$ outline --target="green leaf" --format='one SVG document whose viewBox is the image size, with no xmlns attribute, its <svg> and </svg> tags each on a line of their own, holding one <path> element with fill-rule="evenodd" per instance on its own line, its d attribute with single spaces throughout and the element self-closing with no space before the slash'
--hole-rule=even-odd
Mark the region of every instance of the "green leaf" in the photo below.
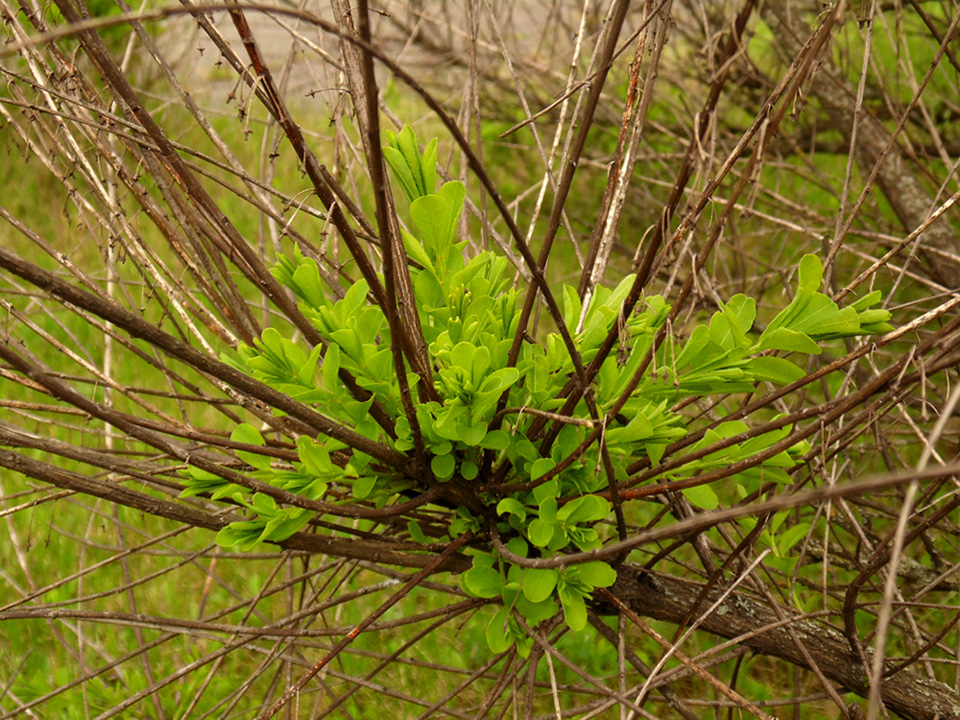
<svg viewBox="0 0 960 720">
<path fill-rule="evenodd" d="M 235 428 L 230 437 L 232 441 L 242 443 L 263 446 L 265 442 L 260 432 L 250 425 L 246 423 L 242 423 Z"/>
<path fill-rule="evenodd" d="M 267 522 L 261 536 L 262 541 L 282 542 L 290 537 L 307 525 L 313 513 L 307 510 L 299 508 L 287 508 L 281 514 Z"/>
<path fill-rule="evenodd" d="M 336 303 L 335 307 L 343 320 L 355 315 L 363 304 L 369 291 L 369 286 L 366 281 L 361 279 L 353 284 L 347 291 L 342 299 Z"/>
<path fill-rule="evenodd" d="M 366 499 L 372 494 L 377 482 L 377 477 L 374 475 L 364 475 L 357 478 L 353 483 L 353 494 L 356 499 Z"/>
<path fill-rule="evenodd" d="M 564 285 L 562 290 L 563 294 L 562 301 L 562 314 L 564 322 L 571 333 L 578 325 L 581 312 L 581 301 L 575 288 L 568 285 Z"/>
<path fill-rule="evenodd" d="M 362 344 L 356 332 L 353 328 L 344 328 L 331 332 L 330 337 L 335 343 L 339 344 L 344 355 L 358 363 L 362 361 L 363 353 Z"/>
<path fill-rule="evenodd" d="M 800 367 L 786 359 L 772 356 L 760 356 L 751 359 L 748 364 L 749 369 L 753 373 L 756 380 L 768 381 L 783 385 L 789 384 L 804 377 L 806 373 Z"/>
<path fill-rule="evenodd" d="M 512 646 L 514 641 L 512 634 L 509 627 L 509 610 L 506 608 L 502 608 L 491 618 L 486 630 L 486 639 L 491 652 L 496 653 L 504 652 Z"/>
<path fill-rule="evenodd" d="M 557 607 L 556 602 L 549 598 L 537 603 L 534 603 L 527 599 L 523 593 L 516 596 L 514 603 L 515 608 L 527 621 L 531 626 L 535 626 L 541 622 L 550 618 L 557 614 Z"/>
<path fill-rule="evenodd" d="M 446 297 L 434 273 L 430 272 L 421 272 L 415 276 L 414 285 L 416 298 L 423 308 L 430 309 L 446 306 Z"/>
<path fill-rule="evenodd" d="M 665 452 L 667 444 L 661 443 L 644 443 L 644 449 L 650 459 L 652 465 L 654 466 L 660 463 Z"/>
<path fill-rule="evenodd" d="M 411 202 L 417 198 L 434 192 L 436 181 L 436 164 L 437 140 L 433 139 L 421 155 L 415 134 L 409 126 L 404 126 L 399 134 L 386 132 L 386 144 L 383 150 L 384 157 L 392 169 L 404 192 Z"/>
<path fill-rule="evenodd" d="M 504 607 L 510 608 L 515 605 L 516 601 L 522 596 L 519 580 L 522 576 L 522 572 L 519 567 L 511 565 L 508 570 L 508 575 L 507 582 L 502 586 L 501 597 Z"/>
<path fill-rule="evenodd" d="M 633 417 L 625 427 L 619 428 L 613 428 L 607 431 L 606 436 L 607 442 L 611 444 L 625 443 L 633 443 L 650 437 L 654 435 L 653 425 L 643 412 L 636 412 Z"/>
<path fill-rule="evenodd" d="M 709 324 L 711 336 L 711 340 L 722 349 L 728 351 L 747 346 L 745 336 L 726 315 L 718 312 L 713 315 Z"/>
<path fill-rule="evenodd" d="M 323 349 L 322 345 L 316 345 L 313 349 L 302 366 L 298 374 L 299 380 L 304 386 L 313 387 L 314 383 L 314 376 L 319 358 Z"/>
<path fill-rule="evenodd" d="M 502 499 L 498 504 L 496 510 L 499 516 L 508 513 L 518 516 L 522 520 L 526 520 L 527 508 L 517 500 L 514 498 L 508 497 Z"/>
<path fill-rule="evenodd" d="M 276 514 L 278 508 L 274 498 L 264 493 L 256 493 L 249 504 L 250 508 L 264 515 L 272 516 Z"/>
<path fill-rule="evenodd" d="M 490 352 L 488 348 L 484 346 L 480 346 L 475 348 L 469 367 L 470 377 L 474 387 L 479 387 L 487 376 L 490 366 Z M 505 368 L 495 372 L 502 372 L 502 370 L 513 371 L 507 375 L 517 374 L 516 368 Z"/>
<path fill-rule="evenodd" d="M 804 333 L 798 332 L 782 327 L 778 327 L 773 330 L 765 331 L 761 337 L 757 349 L 758 351 L 767 350 L 781 350 L 791 352 L 799 352 L 807 354 L 817 355 L 821 353 L 821 347 Z"/>
<path fill-rule="evenodd" d="M 437 151 L 438 142 L 437 138 L 433 138 L 427 145 L 423 153 L 420 158 L 420 162 L 422 191 L 426 194 L 434 192 L 436 185 L 436 173 Z"/>
<path fill-rule="evenodd" d="M 742 294 L 737 294 L 731 298 L 727 304 L 721 306 L 724 314 L 734 325 L 741 333 L 747 333 L 751 328 L 756 317 L 756 304 L 754 300 Z"/>
<path fill-rule="evenodd" d="M 539 458 L 532 463 L 530 470 L 530 480 L 536 480 L 545 475 L 549 472 L 556 466 L 556 462 L 550 458 Z"/>
<path fill-rule="evenodd" d="M 467 415 L 466 408 L 460 403 L 456 402 L 452 402 L 439 413 L 437 419 L 433 424 L 433 430 L 439 436 L 447 440 L 459 442 L 461 440 L 459 432 L 460 428 L 460 419 Z"/>
<path fill-rule="evenodd" d="M 695 506 L 705 510 L 715 510 L 719 505 L 719 498 L 708 483 L 680 490 L 684 496 Z"/>
<path fill-rule="evenodd" d="M 461 369 L 465 375 L 469 375 L 471 370 L 473 354 L 478 350 L 472 343 L 464 341 L 456 344 L 450 353 L 450 365 Z"/>
<path fill-rule="evenodd" d="M 216 500 L 227 498 L 231 498 L 238 502 L 248 490 L 237 484 L 222 484 L 210 493 L 211 499 Z M 183 493 L 181 497 L 187 497 Z"/>
<path fill-rule="evenodd" d="M 438 480 L 443 481 L 450 479 L 454 474 L 456 462 L 455 457 L 451 454 L 435 456 L 431 461 L 431 469 Z"/>
<path fill-rule="evenodd" d="M 259 522 L 249 521 L 234 522 L 221 529 L 216 536 L 216 542 L 223 547 L 236 547 L 243 552 L 249 552 L 260 544 L 263 524 Z"/>
<path fill-rule="evenodd" d="M 854 302 L 849 306 L 861 314 L 869 308 L 878 303 L 882 300 L 882 295 L 881 291 L 877 290 L 870 293 Z"/>
<path fill-rule="evenodd" d="M 473 567 L 492 567 L 496 564 L 497 560 L 492 554 L 481 552 L 479 552 L 473 556 Z"/>
<path fill-rule="evenodd" d="M 555 501 L 559 493 L 559 484 L 555 478 L 533 489 L 534 500 L 541 505 L 549 498 L 553 498 Z M 556 508 L 556 504 L 554 502 L 554 508 Z"/>
<path fill-rule="evenodd" d="M 387 146 L 383 148 L 383 154 L 385 159 L 393 171 L 393 175 L 399 183 L 403 192 L 411 202 L 420 196 L 418 184 L 402 153 L 394 147 Z"/>
<path fill-rule="evenodd" d="M 481 377 L 475 371 L 474 375 L 475 381 L 479 386 L 481 392 L 498 392 L 514 384 L 519 379 L 520 375 L 519 371 L 515 368 L 501 368 Z"/>
<path fill-rule="evenodd" d="M 771 466 L 766 464 L 762 466 L 764 482 L 775 482 L 782 485 L 789 485 L 793 484 L 793 478 L 783 470 L 778 467 Z"/>
<path fill-rule="evenodd" d="M 413 201 L 410 207 L 410 214 L 418 232 L 418 237 L 429 254 L 439 263 L 445 262 L 447 249 L 453 240 L 450 230 L 456 227 L 453 209 L 447 200 L 437 195 L 425 195 Z"/>
<path fill-rule="evenodd" d="M 293 290 L 309 305 L 315 307 L 321 307 L 325 305 L 326 301 L 323 291 L 318 267 L 314 258 L 305 258 L 293 273 L 292 278 Z"/>
<path fill-rule="evenodd" d="M 456 433 L 460 441 L 469 447 L 474 447 L 479 445 L 485 437 L 487 433 L 487 426 L 483 423 L 478 422 L 476 423 L 458 423 L 456 427 Z"/>
<path fill-rule="evenodd" d="M 585 522 L 592 522 L 609 516 L 611 507 L 608 501 L 595 495 L 585 495 L 571 501 L 558 511 L 556 516 L 558 521 L 571 524 Z"/>
<path fill-rule="evenodd" d="M 782 533 L 778 542 L 778 548 L 781 555 L 787 555 L 791 548 L 808 534 L 811 526 L 809 523 L 799 523 L 789 528 Z"/>
<path fill-rule="evenodd" d="M 411 520 L 407 524 L 407 530 L 411 537 L 411 539 L 418 543 L 425 544 L 429 542 L 418 522 Z"/>
<path fill-rule="evenodd" d="M 504 583 L 502 575 L 491 567 L 478 566 L 466 571 L 462 578 L 462 587 L 470 594 L 479 598 L 491 598 L 499 596 Z"/>
<path fill-rule="evenodd" d="M 465 187 L 460 181 L 450 181 L 443 184 L 437 193 L 442 199 L 446 201 L 450 209 L 450 221 L 447 231 L 447 236 L 451 243 L 456 239 L 457 227 L 464 203 L 466 195 Z M 433 168 L 435 175 L 435 162 Z"/>
<path fill-rule="evenodd" d="M 798 293 L 814 293 L 818 291 L 822 282 L 823 274 L 823 266 L 821 261 L 816 255 L 810 254 L 805 254 L 801 260 L 799 268 L 799 282 Z"/>
<path fill-rule="evenodd" d="M 520 537 L 515 537 L 506 543 L 507 549 L 517 555 L 523 557 L 527 557 L 528 551 L 528 544 Z"/>
<path fill-rule="evenodd" d="M 336 391 L 340 386 L 338 374 L 340 369 L 340 348 L 335 342 L 328 345 L 321 368 L 321 372 L 324 386 L 331 392 Z"/>
<path fill-rule="evenodd" d="M 617 286 L 604 301 L 604 305 L 612 309 L 618 313 L 623 302 L 626 298 L 631 290 L 636 279 L 636 274 L 632 273 L 624 276 Z"/>
<path fill-rule="evenodd" d="M 527 536 L 531 543 L 538 547 L 547 547 L 553 538 L 556 527 L 555 523 L 545 521 L 539 518 L 532 520 L 527 529 Z"/>
<path fill-rule="evenodd" d="M 554 522 L 557 517 L 558 499 L 551 495 L 544 498 L 539 504 L 538 512 L 540 519 L 541 519 L 547 522 Z"/>
<path fill-rule="evenodd" d="M 563 539 L 564 537 L 575 545 L 580 551 L 587 551 L 599 548 L 601 544 L 597 530 L 593 528 L 588 528 L 567 525 L 564 532 L 557 534 Z M 555 537 L 552 544 L 548 549 L 558 550 L 563 547 L 563 543 L 558 541 L 558 537 Z"/>
<path fill-rule="evenodd" d="M 570 586 L 564 583 L 560 583 L 559 592 L 560 600 L 564 611 L 565 621 L 572 631 L 578 632 L 586 626 L 587 620 L 586 606 L 582 595 Z"/>
<path fill-rule="evenodd" d="M 882 327 L 885 332 L 894 328 L 886 322 L 892 317 L 889 311 L 881 309 L 872 309 L 859 312 L 859 320 L 862 332 L 868 332 L 867 328 L 875 326 Z M 869 332 L 877 332 L 874 330 L 869 330 Z"/>
<path fill-rule="evenodd" d="M 523 580 L 522 588 L 524 596 L 533 603 L 539 603 L 545 600 L 551 596 L 557 584 L 559 574 L 557 570 L 553 569 L 542 569 L 532 568 L 525 570 Z"/>
<path fill-rule="evenodd" d="M 698 325 L 693 330 L 690 336 L 676 360 L 676 369 L 682 369 L 689 365 L 694 369 L 698 368 L 700 364 L 698 361 L 703 351 L 710 340 L 710 331 L 708 327 L 704 325 Z"/>
<path fill-rule="evenodd" d="M 405 249 L 409 257 L 426 270 L 436 276 L 436 270 L 432 261 L 420 241 L 405 230 L 401 229 L 401 235 Z"/>
<path fill-rule="evenodd" d="M 614 584 L 616 580 L 617 574 L 607 563 L 599 561 L 592 561 L 574 567 L 577 576 L 579 580 L 592 587 L 608 587 Z"/>
<path fill-rule="evenodd" d="M 859 331 L 859 321 L 857 313 L 853 308 L 848 307 L 840 309 L 828 296 L 818 293 L 808 299 L 802 310 L 802 314 L 790 323 L 791 329 L 816 337 L 832 335 L 845 335 L 854 334 Z"/>
<path fill-rule="evenodd" d="M 509 445 L 510 437 L 504 430 L 492 430 L 485 435 L 483 439 L 479 444 L 481 448 L 499 451 L 505 450 Z"/>
<path fill-rule="evenodd" d="M 252 467 L 262 471 L 267 471 L 271 469 L 272 463 L 272 459 L 268 456 L 262 455 L 257 453 L 238 450 L 234 451 L 238 458 Z"/>
</svg>

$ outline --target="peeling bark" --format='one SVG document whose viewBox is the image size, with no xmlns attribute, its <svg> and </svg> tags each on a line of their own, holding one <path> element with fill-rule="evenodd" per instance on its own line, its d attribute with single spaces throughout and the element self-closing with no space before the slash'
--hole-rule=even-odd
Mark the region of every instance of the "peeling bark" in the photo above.
<svg viewBox="0 0 960 720">
<path fill-rule="evenodd" d="M 749 634 L 767 626 L 771 629 L 744 639 L 741 643 L 758 654 L 780 658 L 800 667 L 810 668 L 784 625 L 779 624 L 778 614 L 764 601 L 740 592 L 732 594 L 700 622 L 699 628 L 723 638 L 730 639 Z M 638 567 L 626 565 L 620 568 L 617 582 L 611 589 L 613 595 L 640 616 L 680 624 L 694 613 L 708 609 L 723 592 L 723 588 L 713 589 L 701 600 L 702 585 L 668 576 L 644 574 Z M 960 696 L 949 686 L 907 671 L 902 671 L 884 681 L 881 696 L 886 708 L 909 720 L 960 720 Z M 790 626 L 825 676 L 847 691 L 867 697 L 869 689 L 866 673 L 841 633 L 822 622 L 799 618 Z M 783 617 L 796 617 L 796 612 L 782 605 L 779 609 Z"/>
</svg>

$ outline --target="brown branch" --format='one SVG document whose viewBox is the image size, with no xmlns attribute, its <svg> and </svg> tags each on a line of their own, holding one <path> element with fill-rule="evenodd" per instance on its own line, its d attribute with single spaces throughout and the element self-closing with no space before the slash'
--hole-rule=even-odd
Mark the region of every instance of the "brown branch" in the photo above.
<svg viewBox="0 0 960 720">
<path fill-rule="evenodd" d="M 821 101 L 830 120 L 830 126 L 840 130 L 848 141 L 855 135 L 855 155 L 867 177 L 861 194 L 839 232 L 839 237 L 843 237 L 857 218 L 874 181 L 884 195 L 905 230 L 910 231 L 925 224 L 935 206 L 934 198 L 921 182 L 919 162 L 903 148 L 902 132 L 912 110 L 920 100 L 923 91 L 950 47 L 950 42 L 960 26 L 960 16 L 955 13 L 945 36 L 940 41 L 939 49 L 892 133 L 873 115 L 857 110 L 856 96 L 842 79 L 842 72 L 832 67 L 813 75 L 810 92 Z M 957 253 L 956 230 L 946 218 L 942 217 L 925 229 L 918 239 L 920 252 L 926 258 L 932 277 L 943 286 L 954 287 L 960 286 L 960 258 Z M 765 4 L 764 17 L 791 53 L 796 46 L 796 34 L 792 22 L 797 16 L 780 0 Z"/>
<path fill-rule="evenodd" d="M 201 372 L 209 374 L 291 416 L 322 433 L 339 440 L 394 467 L 406 467 L 409 461 L 406 456 L 371 440 L 346 427 L 332 421 L 304 405 L 239 371 L 199 351 L 185 342 L 166 333 L 132 312 L 109 300 L 77 288 L 47 271 L 26 261 L 4 248 L 0 248 L 0 267 L 42 289 L 54 297 L 82 308 L 122 328 L 133 337 L 143 340 Z"/>
<path fill-rule="evenodd" d="M 721 637 L 730 639 L 745 636 L 741 643 L 757 653 L 780 658 L 800 667 L 809 667 L 787 629 L 769 604 L 744 593 L 733 593 L 710 614 L 700 620 L 699 628 Z M 680 624 L 690 611 L 703 600 L 702 585 L 668 576 L 646 574 L 634 565 L 621 566 L 616 584 L 610 590 L 614 598 L 639 616 Z M 853 654 L 840 632 L 823 623 L 800 617 L 790 608 L 780 606 L 779 610 L 785 617 L 794 618 L 792 629 L 825 676 L 849 691 L 866 698 L 870 689 L 858 657 Z M 880 696 L 885 706 L 907 720 L 960 720 L 960 696 L 948 685 L 905 671 L 884 681 Z M 705 594 L 708 602 L 713 602 L 722 594 L 722 590 L 712 590 Z M 617 612 L 617 602 L 601 606 L 608 612 Z"/>
<path fill-rule="evenodd" d="M 100 481 L 82 474 L 65 470 L 0 447 L 0 466 L 47 484 L 106 500 L 112 503 L 194 527 L 217 531 L 233 522 L 244 519 L 236 515 L 213 515 L 187 506 L 134 490 L 113 482 Z M 391 543 L 374 541 L 358 538 L 337 538 L 301 532 L 278 544 L 285 549 L 297 550 L 402 567 L 421 568 L 429 566 L 436 557 L 432 555 L 398 551 Z M 471 567 L 469 558 L 457 556 L 447 561 L 438 571 L 463 571 Z"/>
</svg>

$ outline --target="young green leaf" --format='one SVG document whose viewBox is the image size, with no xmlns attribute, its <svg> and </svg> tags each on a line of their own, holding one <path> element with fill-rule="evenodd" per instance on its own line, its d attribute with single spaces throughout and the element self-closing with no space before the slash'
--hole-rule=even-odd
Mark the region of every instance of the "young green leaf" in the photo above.
<svg viewBox="0 0 960 720">
<path fill-rule="evenodd" d="M 532 544 L 538 547 L 547 547 L 553 539 L 557 527 L 554 523 L 538 518 L 531 522 L 528 527 L 527 534 L 528 538 Z"/>
<path fill-rule="evenodd" d="M 556 466 L 556 462 L 550 458 L 539 458 L 532 463 L 530 471 L 530 480 L 536 480 L 545 475 Z"/>
<path fill-rule="evenodd" d="M 425 544 L 429 542 L 418 522 L 411 520 L 407 524 L 407 528 L 412 540 L 418 543 Z"/>
<path fill-rule="evenodd" d="M 557 570 L 553 569 L 542 569 L 532 568 L 526 570 L 524 574 L 522 588 L 524 596 L 533 603 L 539 603 L 545 600 L 551 596 L 557 584 L 559 574 Z"/>
<path fill-rule="evenodd" d="M 426 195 L 416 199 L 411 205 L 410 213 L 417 230 L 419 238 L 427 252 L 445 272 L 446 266 L 447 249 L 453 240 L 449 230 L 456 227 L 452 208 L 447 200 L 437 195 Z"/>
<path fill-rule="evenodd" d="M 216 537 L 216 543 L 223 547 L 236 547 L 243 552 L 248 552 L 260 545 L 263 526 L 263 522 L 249 521 L 233 522 L 219 531 Z"/>
<path fill-rule="evenodd" d="M 453 455 L 440 455 L 434 457 L 431 461 L 431 469 L 438 480 L 443 481 L 450 479 L 454 475 L 456 461 Z"/>
<path fill-rule="evenodd" d="M 578 632 L 586 626 L 587 620 L 587 615 L 585 602 L 583 596 L 574 588 L 570 585 L 561 581 L 559 584 L 559 589 L 558 593 L 564 612 L 564 619 L 569 628 L 575 632 Z"/>
<path fill-rule="evenodd" d="M 616 580 L 617 576 L 616 572 L 606 563 L 598 561 L 592 561 L 574 567 L 578 579 L 584 583 L 592 587 L 610 587 Z"/>
<path fill-rule="evenodd" d="M 808 534 L 811 526 L 810 523 L 799 523 L 782 532 L 778 544 L 778 550 L 781 555 L 787 555 L 791 548 Z"/>
<path fill-rule="evenodd" d="M 756 380 L 767 381 L 782 385 L 786 385 L 804 377 L 806 373 L 798 366 L 786 359 L 773 356 L 758 356 L 749 360 L 748 365 Z"/>
<path fill-rule="evenodd" d="M 556 517 L 558 521 L 571 524 L 597 521 L 610 515 L 611 507 L 608 501 L 594 495 L 586 495 L 575 499 L 566 504 L 557 512 Z"/>
<path fill-rule="evenodd" d="M 371 496 L 377 484 L 377 477 L 371 474 L 358 477 L 353 484 L 353 494 L 358 499 L 365 499 Z"/>
<path fill-rule="evenodd" d="M 489 648 L 494 653 L 500 653 L 505 651 L 513 645 L 514 639 L 509 627 L 509 609 L 505 608 L 501 608 L 491 619 L 487 626 L 486 633 L 486 637 Z"/>
<path fill-rule="evenodd" d="M 476 598 L 492 598 L 500 595 L 504 582 L 501 574 L 491 567 L 475 566 L 463 574 L 461 583 L 464 590 Z"/>
<path fill-rule="evenodd" d="M 783 327 L 778 327 L 772 330 L 764 331 L 756 348 L 757 351 L 770 350 L 778 350 L 816 355 L 821 353 L 821 347 L 806 334 Z"/>
<path fill-rule="evenodd" d="M 504 430 L 494 430 L 488 432 L 480 443 L 480 447 L 498 451 L 505 450 L 509 445 L 510 437 Z"/>
<path fill-rule="evenodd" d="M 818 291 L 822 282 L 823 276 L 823 266 L 821 260 L 815 255 L 811 254 L 807 254 L 802 257 L 799 267 L 799 281 L 798 294 L 811 294 Z"/>
<path fill-rule="evenodd" d="M 522 520 L 526 520 L 527 508 L 516 499 L 511 497 L 507 497 L 499 501 L 496 509 L 497 513 L 501 515 L 509 513 L 517 516 Z"/>
<path fill-rule="evenodd" d="M 709 484 L 704 484 L 682 489 L 681 491 L 686 498 L 695 506 L 705 510 L 715 510 L 719 505 L 719 498 Z"/>
<path fill-rule="evenodd" d="M 255 428 L 248 424 L 244 423 L 237 426 L 231 434 L 231 441 L 254 445 L 259 445 L 261 446 L 265 444 L 263 437 Z"/>
</svg>

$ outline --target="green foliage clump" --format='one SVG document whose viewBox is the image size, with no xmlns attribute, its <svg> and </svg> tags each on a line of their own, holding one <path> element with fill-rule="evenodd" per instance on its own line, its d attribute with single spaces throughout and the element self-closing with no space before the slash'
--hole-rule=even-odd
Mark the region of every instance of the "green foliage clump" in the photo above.
<svg viewBox="0 0 960 720">
<path fill-rule="evenodd" d="M 280 258 L 273 274 L 298 297 L 300 307 L 326 345 L 305 349 L 271 328 L 229 362 L 370 439 L 414 458 L 419 441 L 424 449 L 421 476 L 403 474 L 330 437 L 298 439 L 299 462 L 284 467 L 268 457 L 237 451 L 256 479 L 311 500 L 365 502 L 382 507 L 437 484 L 452 491 L 441 498 L 466 498 L 442 526 L 408 522 L 410 538 L 421 543 L 451 540 L 470 530 L 491 543 L 473 547 L 473 568 L 462 575 L 462 587 L 470 596 L 500 600 L 503 605 L 487 626 L 488 644 L 496 652 L 515 644 L 525 654 L 533 644 L 519 619 L 533 626 L 562 612 L 568 627 L 577 632 L 587 624 L 586 603 L 594 590 L 614 583 L 615 567 L 599 560 L 539 569 L 521 561 L 600 549 L 611 533 L 610 472 L 620 486 L 629 486 L 635 467 L 660 465 L 669 446 L 689 434 L 688 422 L 674 407 L 686 397 L 752 392 L 758 382 L 786 385 L 805 376 L 800 366 L 777 353 L 818 354 L 824 340 L 887 330 L 888 312 L 876 309 L 878 292 L 842 309 L 821 291 L 822 264 L 811 254 L 800 260 L 798 288 L 792 301 L 755 337 L 756 302 L 737 294 L 683 340 L 666 331 L 671 308 L 662 296 L 649 296 L 626 318 L 621 309 L 635 278 L 629 275 L 613 289 L 598 287 L 585 304 L 573 287 L 562 288 L 562 318 L 584 365 L 594 360 L 611 329 L 619 328 L 619 349 L 602 360 L 591 390 L 598 418 L 582 398 L 568 417 L 558 417 L 575 365 L 558 333 L 548 333 L 541 343 L 526 339 L 511 363 L 511 349 L 519 329 L 518 295 L 505 257 L 485 251 L 467 260 L 457 233 L 466 191 L 459 181 L 436 186 L 436 140 L 422 154 L 410 128 L 389 135 L 384 155 L 409 202 L 410 231 L 402 233 L 436 392 L 405 410 L 393 359 L 389 322 L 364 281 L 357 281 L 336 303 L 327 298 L 316 263 L 299 252 Z M 252 518 L 221 530 L 218 542 L 246 550 L 263 541 L 280 542 L 310 524 L 314 511 L 283 505 L 192 467 L 186 474 L 187 494 L 235 500 L 249 510 Z M 790 433 L 789 426 L 708 452 L 709 448 L 749 429 L 742 421 L 728 421 L 707 430 L 683 451 L 690 460 L 665 466 L 658 481 L 689 480 L 700 473 L 759 456 Z M 764 482 L 790 483 L 789 473 L 804 448 L 796 447 L 765 457 L 734 478 L 741 495 L 759 489 Z M 708 510 L 721 502 L 712 484 L 687 483 L 682 491 L 693 505 Z M 254 428 L 241 424 L 232 439 L 260 446 L 265 440 Z M 341 380 L 344 370 L 370 395 L 359 400 Z M 378 423 L 369 410 L 376 401 L 394 424 Z M 556 423 L 555 432 L 535 435 L 532 429 L 546 418 Z M 423 379 L 410 371 L 407 379 L 414 395 Z"/>
</svg>

